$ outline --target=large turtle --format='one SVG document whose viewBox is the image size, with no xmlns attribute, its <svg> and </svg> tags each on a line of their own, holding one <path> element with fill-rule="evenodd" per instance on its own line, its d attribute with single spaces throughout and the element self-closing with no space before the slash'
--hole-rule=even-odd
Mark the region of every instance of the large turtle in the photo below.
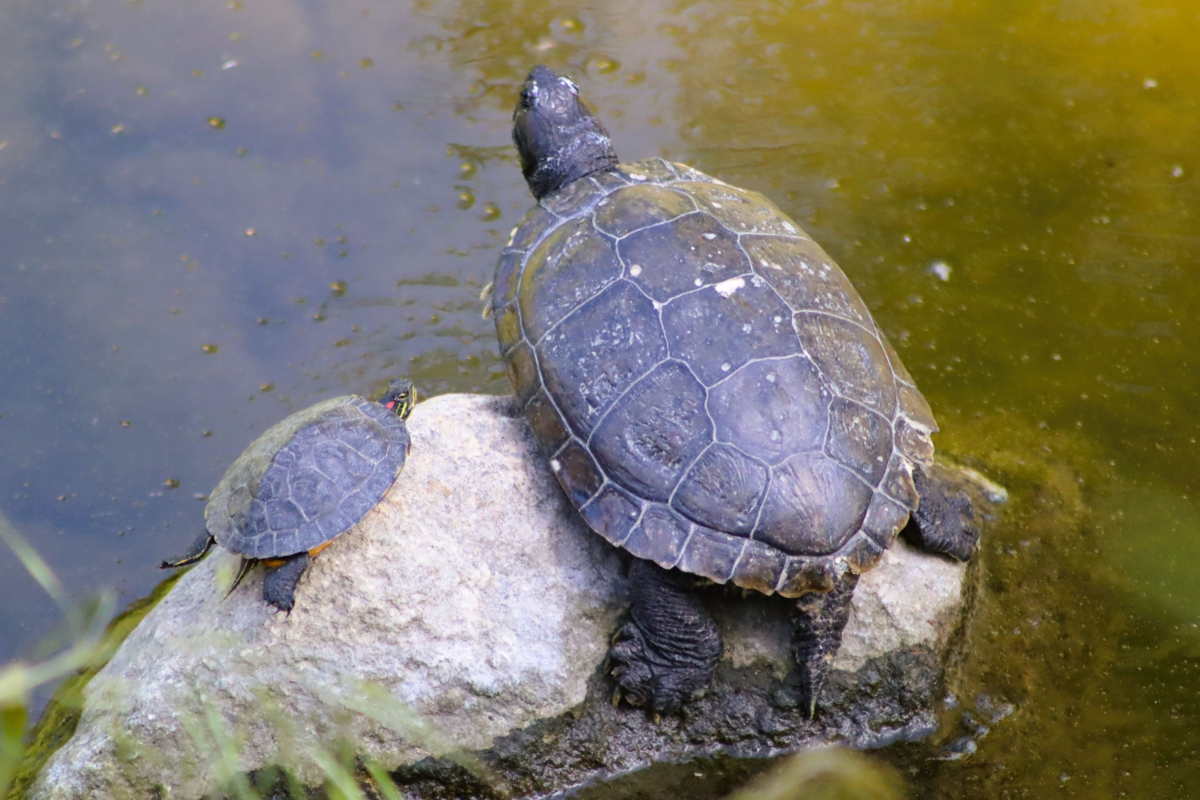
<svg viewBox="0 0 1200 800">
<path fill-rule="evenodd" d="M 874 566 L 912 513 L 918 525 L 917 540 L 930 550 L 966 560 L 977 545 L 969 501 L 948 497 L 928 476 L 937 426 L 928 405 L 848 280 L 826 253 L 764 196 L 726 184 L 691 168 L 655 159 L 620 165 L 605 130 L 569 80 L 540 65 L 529 74 L 514 114 L 513 138 L 536 205 L 515 229 L 497 267 L 492 309 L 510 381 L 558 481 L 593 531 L 637 557 L 630 566 L 632 609 L 610 652 L 619 692 L 634 704 L 669 711 L 709 684 L 723 645 L 713 622 L 693 593 L 694 576 L 799 600 L 796 611 L 794 645 L 800 692 L 809 715 L 839 642 L 859 574 Z"/>
<path fill-rule="evenodd" d="M 263 599 L 280 611 L 291 612 L 297 583 L 314 556 L 371 510 L 391 487 L 404 464 L 411 444 L 405 421 L 418 396 L 410 380 L 393 379 L 378 402 L 351 395 L 329 399 L 287 417 L 260 436 L 231 465 L 211 495 L 205 510 L 205 528 L 183 556 L 161 563 L 161 568 L 179 567 L 199 561 L 215 543 L 243 557 L 242 567 L 234 583 L 234 588 L 257 562 L 269 568 L 263 584 Z"/>
</svg>

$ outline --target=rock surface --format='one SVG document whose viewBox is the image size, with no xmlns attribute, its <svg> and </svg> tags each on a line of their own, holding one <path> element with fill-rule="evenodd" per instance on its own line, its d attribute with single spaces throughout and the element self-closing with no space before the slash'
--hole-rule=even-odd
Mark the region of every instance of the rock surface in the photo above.
<svg viewBox="0 0 1200 800">
<path fill-rule="evenodd" d="M 678 716 L 655 721 L 639 710 L 610 705 L 612 683 L 602 669 L 608 642 L 627 601 L 621 554 L 583 526 L 560 492 L 511 399 L 450 394 L 421 403 L 408 420 L 414 446 L 404 471 L 382 503 L 319 556 L 301 581 L 292 615 L 275 614 L 261 599 L 261 569 L 224 600 L 239 558 L 219 549 L 180 580 L 87 686 L 85 709 L 74 736 L 50 759 L 30 795 L 35 798 L 202 797 L 241 773 L 284 764 L 303 784 L 318 785 L 339 742 L 386 768 L 412 796 L 433 796 L 453 784 L 486 797 L 489 783 L 517 796 L 537 796 L 664 759 L 683 760 L 716 753 L 755 756 L 836 739 L 862 748 L 919 738 L 933 731 L 951 642 L 962 621 L 969 567 L 918 552 L 900 540 L 859 583 L 843 643 L 814 721 L 805 720 L 789 683 L 789 601 L 715 588 L 707 598 L 725 637 L 726 653 L 712 690 Z M 989 500 L 972 490 L 977 508 Z"/>
</svg>

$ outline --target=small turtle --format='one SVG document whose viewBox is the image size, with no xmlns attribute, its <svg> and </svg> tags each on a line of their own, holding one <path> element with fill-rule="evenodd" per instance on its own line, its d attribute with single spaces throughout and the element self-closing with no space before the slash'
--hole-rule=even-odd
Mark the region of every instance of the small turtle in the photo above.
<svg viewBox="0 0 1200 800">
<path fill-rule="evenodd" d="M 263 584 L 263 599 L 280 611 L 291 612 L 296 585 L 313 557 L 339 535 L 360 521 L 391 487 L 404 464 L 411 442 L 404 422 L 417 399 L 417 392 L 409 380 L 397 379 L 390 383 L 380 400 L 372 401 L 353 395 L 331 398 L 290 416 L 267 430 L 236 459 L 213 491 L 205 510 L 206 528 L 181 557 L 162 562 L 160 568 L 180 567 L 200 560 L 215 543 L 244 558 L 233 589 L 257 562 L 269 568 Z"/>
<path fill-rule="evenodd" d="M 515 229 L 498 263 L 492 303 L 500 347 L 513 388 L 562 488 L 593 530 L 637 557 L 630 566 L 632 608 L 609 653 L 620 695 L 657 712 L 671 710 L 708 685 L 724 646 L 713 622 L 693 592 L 696 577 L 796 599 L 794 644 L 800 698 L 809 715 L 841 638 L 858 575 L 874 565 L 912 514 L 918 542 L 930 550 L 966 560 L 977 546 L 969 500 L 948 496 L 929 476 L 936 424 L 930 408 L 844 274 L 817 244 L 764 196 L 725 184 L 692 168 L 655 159 L 620 165 L 607 133 L 570 81 L 539 65 L 529 75 L 514 113 L 513 138 L 536 205 Z"/>
</svg>

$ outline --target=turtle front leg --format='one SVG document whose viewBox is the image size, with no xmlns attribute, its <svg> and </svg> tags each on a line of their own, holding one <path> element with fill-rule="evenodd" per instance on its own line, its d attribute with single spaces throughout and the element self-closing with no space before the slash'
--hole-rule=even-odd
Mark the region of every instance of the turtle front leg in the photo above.
<svg viewBox="0 0 1200 800">
<path fill-rule="evenodd" d="M 648 707 L 654 714 L 676 711 L 688 699 L 711 684 L 714 669 L 723 652 L 722 640 L 715 624 L 693 591 L 694 579 L 675 570 L 665 570 L 650 561 L 635 558 L 629 572 L 632 597 L 631 618 L 617 632 L 610 653 L 612 673 L 618 684 L 616 699 L 623 695 L 631 705 Z"/>
<path fill-rule="evenodd" d="M 802 595 L 797 601 L 797 612 L 793 618 L 793 630 L 792 647 L 799 674 L 800 703 L 810 719 L 814 717 L 817 699 L 841 642 L 842 633 L 848 620 L 852 595 L 858 581 L 858 575 L 846 573 L 835 582 L 833 589 L 828 592 Z"/>
<path fill-rule="evenodd" d="M 309 552 L 302 552 L 283 559 L 281 565 L 268 568 L 263 584 L 263 600 L 279 610 L 290 613 L 295 603 L 294 592 L 299 581 L 311 560 Z"/>
<path fill-rule="evenodd" d="M 979 534 L 974 525 L 974 513 L 970 499 L 964 495 L 947 493 L 943 485 L 919 467 L 913 467 L 913 479 L 920 499 L 918 509 L 911 515 L 916 524 L 915 540 L 918 545 L 931 552 L 945 554 L 962 561 L 968 560 L 977 549 Z M 907 530 L 912 533 L 912 525 Z"/>
<path fill-rule="evenodd" d="M 202 559 L 215 543 L 215 538 L 205 529 L 193 542 L 185 553 L 176 558 L 162 561 L 158 568 L 163 569 L 181 567 L 195 563 Z"/>
</svg>

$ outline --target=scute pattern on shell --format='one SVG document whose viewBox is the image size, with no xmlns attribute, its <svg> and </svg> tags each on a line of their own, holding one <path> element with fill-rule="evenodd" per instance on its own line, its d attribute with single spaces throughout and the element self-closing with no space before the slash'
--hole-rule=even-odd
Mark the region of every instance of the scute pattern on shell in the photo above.
<svg viewBox="0 0 1200 800">
<path fill-rule="evenodd" d="M 918 503 L 911 467 L 931 463 L 936 424 L 927 404 L 853 287 L 830 257 L 781 211 L 760 194 L 733 187 L 688 167 L 653 158 L 580 179 L 537 205 L 514 230 L 498 267 L 493 303 L 501 353 L 537 438 L 569 498 L 593 530 L 634 555 L 725 583 L 787 596 L 830 589 L 837 574 L 872 568 Z"/>
<path fill-rule="evenodd" d="M 234 552 L 250 558 L 280 557 L 306 551 L 327 542 L 357 523 L 386 494 L 408 456 L 409 436 L 404 421 L 381 404 L 350 395 L 325 401 L 282 420 L 253 442 L 230 467 L 213 492 L 206 509 L 206 526 L 219 544 Z"/>
</svg>

